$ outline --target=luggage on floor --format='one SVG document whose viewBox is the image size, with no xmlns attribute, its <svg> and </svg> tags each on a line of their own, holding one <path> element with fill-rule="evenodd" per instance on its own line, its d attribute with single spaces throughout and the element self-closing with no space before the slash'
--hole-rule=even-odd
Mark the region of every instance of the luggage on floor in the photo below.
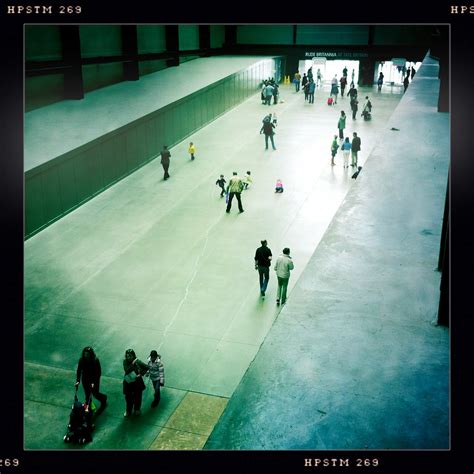
<svg viewBox="0 0 474 474">
<path fill-rule="evenodd" d="M 327 105 L 331 106 L 332 104 L 333 106 L 333 99 L 334 98 L 330 97 L 327 99 Z"/>
</svg>

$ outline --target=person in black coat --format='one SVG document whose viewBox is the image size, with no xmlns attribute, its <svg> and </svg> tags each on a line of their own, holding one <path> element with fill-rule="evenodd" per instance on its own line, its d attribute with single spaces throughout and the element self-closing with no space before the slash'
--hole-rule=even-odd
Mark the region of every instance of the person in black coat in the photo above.
<svg viewBox="0 0 474 474">
<path fill-rule="evenodd" d="M 355 121 L 356 117 L 356 114 L 358 110 L 358 102 L 357 98 L 354 98 L 350 100 L 350 104 L 352 112 L 352 117 Z"/>
<path fill-rule="evenodd" d="M 171 154 L 168 150 L 166 144 L 165 146 L 164 144 L 163 149 L 161 152 L 161 162 L 164 172 L 164 180 L 168 179 L 170 176 L 168 172 L 170 164 L 170 160 Z"/>
<path fill-rule="evenodd" d="M 86 404 L 92 395 L 101 402 L 100 410 L 105 409 L 107 402 L 107 395 L 100 393 L 99 388 L 100 390 L 101 365 L 99 360 L 95 354 L 94 350 L 89 346 L 84 348 L 78 363 L 76 374 L 76 381 L 75 386 L 78 387 L 81 381 L 84 389 Z"/>
<path fill-rule="evenodd" d="M 125 356 L 123 363 L 124 372 L 123 387 L 123 392 L 125 396 L 126 404 L 126 410 L 124 414 L 124 418 L 130 416 L 134 410 L 135 415 L 141 415 L 142 394 L 146 387 L 142 377 L 148 372 L 148 365 L 137 358 L 133 349 L 126 349 Z"/>
</svg>

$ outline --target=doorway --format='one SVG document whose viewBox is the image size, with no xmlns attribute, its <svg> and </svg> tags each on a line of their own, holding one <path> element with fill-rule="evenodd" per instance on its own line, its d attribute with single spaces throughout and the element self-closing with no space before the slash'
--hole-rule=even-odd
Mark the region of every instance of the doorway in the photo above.
<svg viewBox="0 0 474 474">
<path fill-rule="evenodd" d="M 354 74 L 354 84 L 357 85 L 359 77 L 359 60 L 341 60 L 337 59 L 333 60 L 328 60 L 324 57 L 318 57 L 311 60 L 299 60 L 299 70 L 300 74 L 306 73 L 312 66 L 313 74 L 316 78 L 316 73 L 319 68 L 321 72 L 323 84 L 330 84 L 332 78 L 337 75 L 338 82 L 343 73 L 344 66 L 348 71 L 347 75 L 348 79 L 348 86 L 352 80 L 352 74 Z"/>
</svg>

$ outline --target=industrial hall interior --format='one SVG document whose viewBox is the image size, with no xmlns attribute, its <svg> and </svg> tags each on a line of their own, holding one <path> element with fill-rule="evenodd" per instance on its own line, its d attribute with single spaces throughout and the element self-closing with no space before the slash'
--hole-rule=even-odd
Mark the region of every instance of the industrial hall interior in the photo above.
<svg viewBox="0 0 474 474">
<path fill-rule="evenodd" d="M 450 446 L 449 215 L 450 149 L 449 25 L 187 24 L 33 24 L 24 26 L 24 450 L 448 450 Z"/>
</svg>

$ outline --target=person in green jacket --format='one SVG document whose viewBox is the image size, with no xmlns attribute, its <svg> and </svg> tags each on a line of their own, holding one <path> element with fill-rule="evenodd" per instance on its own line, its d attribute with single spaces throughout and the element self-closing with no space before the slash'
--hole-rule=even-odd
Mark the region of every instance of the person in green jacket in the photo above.
<svg viewBox="0 0 474 474">
<path fill-rule="evenodd" d="M 338 122 L 339 138 L 342 140 L 344 137 L 343 130 L 345 129 L 346 123 L 346 115 L 344 111 L 341 111 L 341 114 L 339 119 Z"/>
</svg>

